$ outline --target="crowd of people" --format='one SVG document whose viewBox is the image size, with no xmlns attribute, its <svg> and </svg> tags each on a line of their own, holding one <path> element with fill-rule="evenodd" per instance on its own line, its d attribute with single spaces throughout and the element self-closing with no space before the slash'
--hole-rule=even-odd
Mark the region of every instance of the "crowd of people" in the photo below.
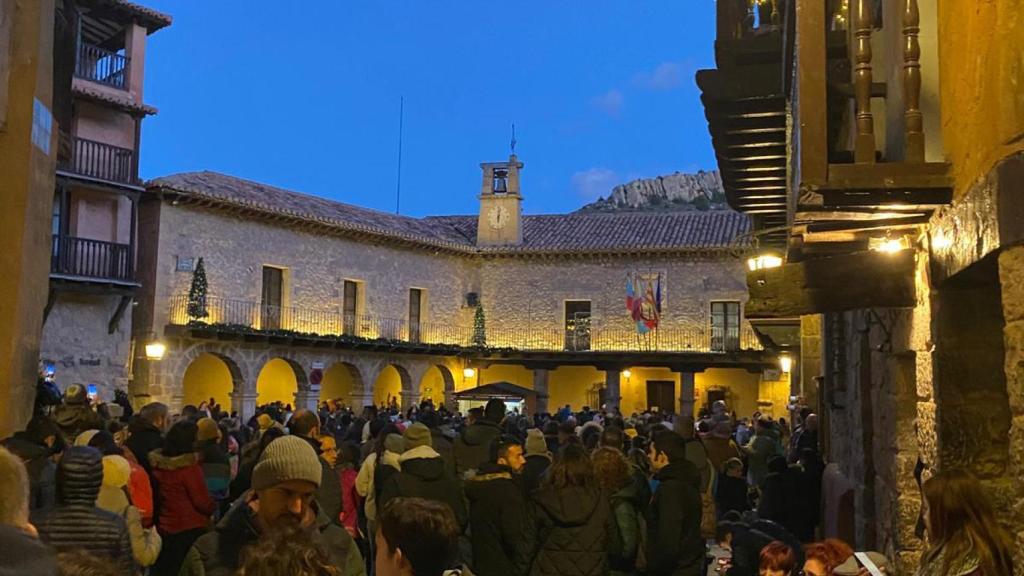
<svg viewBox="0 0 1024 576">
<path fill-rule="evenodd" d="M 820 576 L 868 574 L 868 563 L 887 571 L 889 562 L 879 554 L 856 555 L 844 541 L 817 538 L 824 464 L 818 451 L 817 418 L 809 409 L 794 411 L 794 425 L 760 414 L 738 419 L 721 400 L 694 417 L 561 407 L 556 413 L 525 416 L 496 398 L 463 414 L 426 401 L 403 412 L 393 403 L 354 410 L 336 401 L 323 402 L 316 412 L 279 403 L 262 406 L 245 422 L 211 400 L 172 414 L 166 405 L 151 402 L 134 414 L 127 399 L 93 407 L 83 387 L 72 385 L 57 405 L 38 411 L 24 430 L 3 441 L 0 461 L 0 574 L 219 576 L 223 575 L 378 576 L 622 576 L 639 575 Z M 930 543 L 919 576 L 1003 576 L 1013 574 L 1009 536 L 1000 528 L 977 480 L 965 472 L 947 471 L 924 483 L 922 517 Z"/>
</svg>

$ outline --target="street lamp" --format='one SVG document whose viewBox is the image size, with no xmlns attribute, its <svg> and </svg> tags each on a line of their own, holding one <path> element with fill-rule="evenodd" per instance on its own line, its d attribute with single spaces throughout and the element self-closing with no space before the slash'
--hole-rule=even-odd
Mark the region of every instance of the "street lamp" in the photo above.
<svg viewBox="0 0 1024 576">
<path fill-rule="evenodd" d="M 475 369 L 470 367 L 466 367 L 465 369 L 464 367 L 463 374 L 464 378 L 468 380 L 473 378 L 476 374 L 476 370 Z"/>
<path fill-rule="evenodd" d="M 162 360 L 166 352 L 166 345 L 158 341 L 151 341 L 144 346 L 146 359 L 153 361 L 157 361 Z"/>
<path fill-rule="evenodd" d="M 775 254 L 765 253 L 748 259 L 747 262 L 748 267 L 751 272 L 780 267 L 783 263 L 783 259 Z"/>
<path fill-rule="evenodd" d="M 788 355 L 784 354 L 779 357 L 779 361 L 780 367 L 783 372 L 787 374 L 791 372 L 792 366 L 792 358 Z"/>
<path fill-rule="evenodd" d="M 626 369 L 622 371 L 622 376 L 626 378 L 628 380 L 631 376 L 631 370 L 627 369 Z"/>
</svg>

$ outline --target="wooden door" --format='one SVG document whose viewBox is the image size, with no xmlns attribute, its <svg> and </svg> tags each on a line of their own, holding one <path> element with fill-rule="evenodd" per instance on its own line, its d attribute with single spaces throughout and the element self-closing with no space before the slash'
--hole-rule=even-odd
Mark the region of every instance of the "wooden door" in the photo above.
<svg viewBox="0 0 1024 576">
<path fill-rule="evenodd" d="M 647 408 L 653 410 L 656 406 L 660 413 L 675 413 L 675 382 L 670 380 L 649 380 L 646 382 L 647 392 Z"/>
<path fill-rule="evenodd" d="M 422 304 L 422 290 L 417 288 L 411 288 L 409 294 L 409 342 L 420 342 L 420 328 Z"/>
<path fill-rule="evenodd" d="M 261 329 L 272 330 L 281 328 L 282 307 L 283 270 L 279 268 L 263 266 L 261 309 Z"/>
<path fill-rule="evenodd" d="M 357 315 L 358 283 L 350 280 L 345 280 L 343 287 L 343 330 L 345 335 L 357 335 Z"/>
</svg>

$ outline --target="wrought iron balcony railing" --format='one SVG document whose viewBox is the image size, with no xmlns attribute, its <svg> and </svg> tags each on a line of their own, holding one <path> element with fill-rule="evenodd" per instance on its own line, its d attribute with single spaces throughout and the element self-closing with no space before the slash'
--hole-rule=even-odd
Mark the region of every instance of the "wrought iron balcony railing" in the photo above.
<svg viewBox="0 0 1024 576">
<path fill-rule="evenodd" d="M 70 277 L 127 282 L 134 282 L 134 260 L 131 245 L 58 235 L 54 235 L 52 239 L 51 264 L 51 273 Z"/>
<path fill-rule="evenodd" d="M 180 294 L 170 300 L 169 323 L 173 325 L 187 325 L 194 322 L 216 325 L 242 327 L 257 331 L 282 330 L 324 336 L 349 336 L 370 339 L 384 339 L 402 342 L 470 347 L 476 341 L 473 326 L 442 322 L 422 322 L 410 325 L 408 320 L 370 315 L 346 315 L 333 310 L 288 306 L 268 306 L 258 302 L 209 296 L 190 310 L 188 295 Z M 666 325 L 645 335 L 638 335 L 634 329 L 580 322 L 573 330 L 555 326 L 509 326 L 497 321 L 486 327 L 486 346 L 529 351 L 615 351 L 628 352 L 649 351 L 719 353 L 761 349 L 760 345 L 751 328 L 721 330 L 695 325 Z"/>
<path fill-rule="evenodd" d="M 106 181 L 128 184 L 138 184 L 133 150 L 62 133 L 58 161 L 58 169 L 71 173 Z"/>
<path fill-rule="evenodd" d="M 75 70 L 75 76 L 124 90 L 127 86 L 126 78 L 130 61 L 128 57 L 87 43 L 81 43 L 79 49 Z"/>
</svg>

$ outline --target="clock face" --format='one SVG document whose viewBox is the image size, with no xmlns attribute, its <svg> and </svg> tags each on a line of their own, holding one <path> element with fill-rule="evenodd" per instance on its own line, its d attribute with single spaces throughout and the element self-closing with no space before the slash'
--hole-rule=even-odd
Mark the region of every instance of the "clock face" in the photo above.
<svg viewBox="0 0 1024 576">
<path fill-rule="evenodd" d="M 500 229 L 505 227 L 510 220 L 510 214 L 508 209 L 501 204 L 490 209 L 488 213 L 488 219 L 490 226 L 494 229 Z"/>
</svg>

